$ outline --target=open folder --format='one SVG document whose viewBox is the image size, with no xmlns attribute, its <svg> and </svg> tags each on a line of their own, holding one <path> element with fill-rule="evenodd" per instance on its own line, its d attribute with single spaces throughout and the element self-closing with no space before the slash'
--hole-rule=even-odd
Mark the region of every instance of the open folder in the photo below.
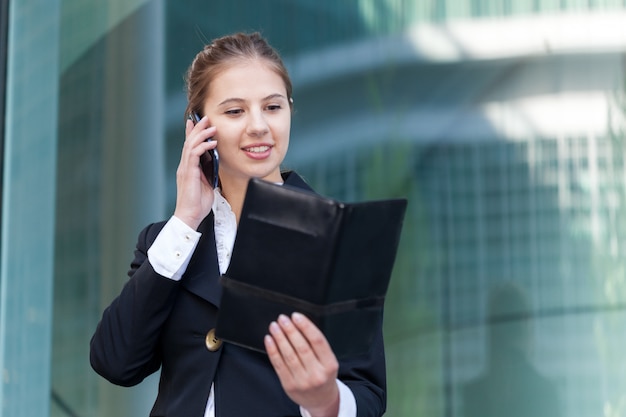
<svg viewBox="0 0 626 417">
<path fill-rule="evenodd" d="M 265 351 L 263 339 L 268 332 L 269 324 L 281 314 L 289 315 L 297 310 L 309 317 L 324 333 L 337 357 L 366 353 L 382 323 L 383 306 L 395 258 L 407 203 L 406 199 L 397 199 L 351 203 L 343 203 L 303 190 L 253 179 L 249 183 L 239 223 L 229 268 L 221 279 L 223 288 L 216 328 L 217 337 L 226 341 L 260 351 Z"/>
</svg>

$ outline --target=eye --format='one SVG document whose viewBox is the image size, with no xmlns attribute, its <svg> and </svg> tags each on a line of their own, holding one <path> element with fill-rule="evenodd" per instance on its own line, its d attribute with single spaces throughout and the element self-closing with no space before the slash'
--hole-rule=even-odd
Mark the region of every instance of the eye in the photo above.
<svg viewBox="0 0 626 417">
<path fill-rule="evenodd" d="M 239 115 L 243 113 L 243 109 L 232 109 L 225 111 L 225 114 L 228 115 L 235 116 Z"/>
<path fill-rule="evenodd" d="M 271 104 L 266 107 L 268 111 L 276 111 L 281 109 L 282 107 L 281 105 L 277 104 Z"/>
</svg>

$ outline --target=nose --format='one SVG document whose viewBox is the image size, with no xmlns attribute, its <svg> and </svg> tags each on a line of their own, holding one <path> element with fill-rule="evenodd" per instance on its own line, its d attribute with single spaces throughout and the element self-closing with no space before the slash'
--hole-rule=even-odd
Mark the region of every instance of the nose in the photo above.
<svg viewBox="0 0 626 417">
<path fill-rule="evenodd" d="M 247 133 L 251 136 L 260 137 L 268 133 L 269 129 L 265 116 L 261 110 L 255 110 L 249 112 L 249 119 L 247 127 Z"/>
</svg>

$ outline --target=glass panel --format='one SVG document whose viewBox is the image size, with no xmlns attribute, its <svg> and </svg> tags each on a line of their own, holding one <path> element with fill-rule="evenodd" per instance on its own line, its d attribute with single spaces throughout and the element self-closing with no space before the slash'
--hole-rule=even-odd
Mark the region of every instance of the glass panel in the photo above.
<svg viewBox="0 0 626 417">
<path fill-rule="evenodd" d="M 56 151 L 58 52 L 57 46 L 59 1 L 34 1 L 28 5 L 12 2 L 10 8 L 7 56 L 5 125 L 2 155 L 3 159 L 0 258 L 0 366 L 3 375 L 0 393 L 0 415 L 22 417 L 47 415 L 50 407 L 50 349 L 53 278 L 53 253 Z"/>
<path fill-rule="evenodd" d="M 51 415 L 55 417 L 83 416 L 148 415 L 155 395 L 155 377 L 132 390 L 114 386 L 95 374 L 89 363 L 89 342 L 103 310 L 117 294 L 124 283 L 138 230 L 147 223 L 163 217 L 163 118 L 164 98 L 163 27 L 162 4 L 158 2 L 132 1 L 111 3 L 67 1 L 63 4 L 61 44 L 63 67 L 59 80 L 59 119 L 58 166 L 55 254 L 54 329 L 51 367 L 53 396 Z"/>
<path fill-rule="evenodd" d="M 540 59 L 515 70 L 503 63 L 419 64 L 375 70 L 356 70 L 352 77 L 341 77 L 341 87 L 331 79 L 325 84 L 296 86 L 300 102 L 308 103 L 296 125 L 290 160 L 317 188 L 340 199 L 408 196 L 410 208 L 387 300 L 385 328 L 389 370 L 389 415 L 480 416 L 502 415 L 502 397 L 516 406 L 504 414 L 526 416 L 585 416 L 595 414 L 621 415 L 622 394 L 617 375 L 622 375 L 625 363 L 615 353 L 623 343 L 619 330 L 625 309 L 623 203 L 624 195 L 624 128 L 609 121 L 626 118 L 623 84 L 624 64 L 618 54 L 603 57 L 605 76 L 591 76 L 581 56 Z M 505 134 L 515 119 L 504 108 L 515 105 L 530 124 L 540 121 L 532 115 L 534 106 L 555 115 L 562 110 L 559 97 L 570 99 L 569 116 L 544 134 Z M 428 130 L 446 116 L 449 105 L 458 110 L 440 130 Z M 604 124 L 589 124 L 591 109 L 598 109 Z M 494 117 L 478 110 L 495 101 L 498 109 Z M 342 112 L 342 100 L 335 95 L 352 97 L 352 105 Z M 322 149 L 310 158 L 309 141 Z M 501 78 L 507 81 L 488 92 L 490 83 Z M 486 120 L 494 130 L 474 130 Z M 352 165 L 351 183 L 341 182 Z M 495 384 L 501 395 L 486 395 Z M 584 90 L 580 102 L 570 93 Z M 460 71 L 466 84 L 454 83 Z M 362 92 L 377 92 L 375 102 Z M 574 120 L 587 120 L 581 130 Z M 526 107 L 533 94 L 539 97 Z"/>
</svg>

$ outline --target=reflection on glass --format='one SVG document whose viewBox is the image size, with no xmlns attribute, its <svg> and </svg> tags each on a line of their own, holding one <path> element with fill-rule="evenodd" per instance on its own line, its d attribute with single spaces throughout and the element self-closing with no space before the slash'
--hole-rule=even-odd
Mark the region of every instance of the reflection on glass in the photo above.
<svg viewBox="0 0 626 417">
<path fill-rule="evenodd" d="M 521 288 L 511 283 L 506 283 L 491 288 L 489 296 L 487 342 L 488 340 L 488 361 L 483 374 L 468 383 L 463 389 L 464 417 L 561 417 L 557 388 L 553 382 L 541 374 L 531 362 L 530 357 L 532 322 L 531 311 L 528 298 Z"/>
</svg>

